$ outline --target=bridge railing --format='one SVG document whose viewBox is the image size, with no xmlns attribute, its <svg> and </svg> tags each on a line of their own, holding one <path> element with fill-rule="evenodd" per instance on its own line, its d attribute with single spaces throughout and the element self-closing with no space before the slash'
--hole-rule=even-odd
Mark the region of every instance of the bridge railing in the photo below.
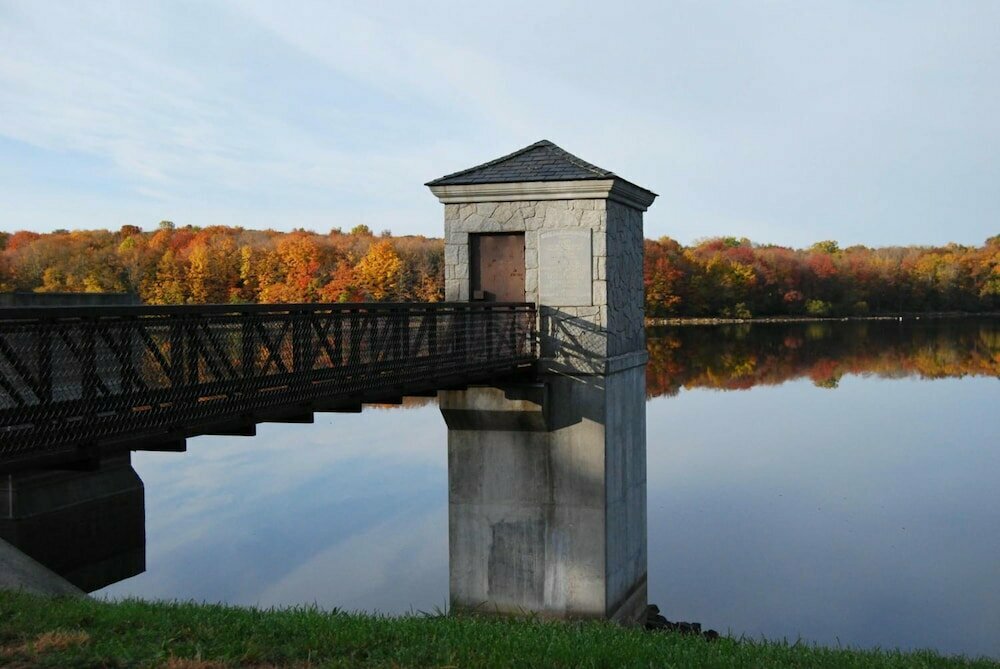
<svg viewBox="0 0 1000 669">
<path fill-rule="evenodd" d="M 150 434 L 168 433 L 206 420 L 238 418 L 268 407 L 369 398 L 421 389 L 426 391 L 475 376 L 484 377 L 531 363 L 536 358 L 535 306 L 523 303 L 366 303 L 360 304 L 228 305 L 16 308 L 0 309 L 0 457 Z"/>
</svg>

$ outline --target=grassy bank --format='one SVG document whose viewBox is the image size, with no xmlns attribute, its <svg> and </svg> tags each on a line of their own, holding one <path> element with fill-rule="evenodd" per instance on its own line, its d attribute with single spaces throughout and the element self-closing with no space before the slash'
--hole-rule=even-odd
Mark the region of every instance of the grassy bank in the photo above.
<svg viewBox="0 0 1000 669">
<path fill-rule="evenodd" d="M 367 667 L 963 667 L 1000 667 L 1000 663 L 941 657 L 931 652 L 909 653 L 828 649 L 799 644 L 722 640 L 709 643 L 698 637 L 624 629 L 601 623 L 545 623 L 446 616 L 385 618 L 301 609 L 266 611 L 218 606 L 137 602 L 108 603 L 86 599 L 48 599 L 0 591 L 0 666 L 105 667 L 162 666 L 205 669 L 224 666 Z"/>
</svg>

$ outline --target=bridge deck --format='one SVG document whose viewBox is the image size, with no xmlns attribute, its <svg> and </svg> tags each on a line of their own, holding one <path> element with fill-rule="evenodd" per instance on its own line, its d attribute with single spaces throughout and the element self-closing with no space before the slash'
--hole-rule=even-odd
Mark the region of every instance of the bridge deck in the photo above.
<svg viewBox="0 0 1000 669">
<path fill-rule="evenodd" d="M 65 307 L 0 309 L 0 470 L 90 458 L 114 448 L 176 449 L 185 438 L 201 434 L 252 434 L 255 422 L 310 419 L 313 411 L 359 409 L 362 402 L 376 402 L 489 380 L 529 369 L 536 357 L 535 308 L 529 303 L 368 303 L 362 304 L 232 305 L 145 307 Z"/>
</svg>

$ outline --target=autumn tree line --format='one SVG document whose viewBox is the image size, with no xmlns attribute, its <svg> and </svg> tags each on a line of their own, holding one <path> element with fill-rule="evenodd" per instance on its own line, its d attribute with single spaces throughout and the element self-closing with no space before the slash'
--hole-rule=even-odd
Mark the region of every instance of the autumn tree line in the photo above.
<svg viewBox="0 0 1000 669">
<path fill-rule="evenodd" d="M 351 302 L 362 301 L 437 301 L 443 298 L 443 242 L 439 239 L 416 236 L 393 236 L 387 231 L 377 235 L 363 225 L 346 232 L 336 228 L 325 234 L 300 229 L 286 232 L 219 226 L 201 228 L 164 222 L 150 232 L 128 224 L 116 231 L 92 230 L 0 233 L 0 291 L 73 292 L 135 292 L 148 304 Z M 779 315 L 830 316 L 953 310 L 976 312 L 1000 310 L 1000 234 L 978 246 L 841 248 L 834 242 L 820 242 L 807 249 L 755 244 L 746 239 L 714 238 L 686 247 L 669 238 L 645 241 L 644 274 L 647 316 L 741 317 Z"/>
<path fill-rule="evenodd" d="M 1000 309 L 1000 234 L 975 247 L 952 244 L 942 247 L 898 247 L 872 248 L 857 245 L 842 250 L 835 241 L 823 241 L 801 250 L 773 245 L 761 245 L 731 237 L 711 239 L 686 247 L 669 238 L 645 242 L 644 272 L 647 316 L 743 317 L 781 315 L 838 316 L 909 312 L 946 311 L 984 312 Z"/>
<path fill-rule="evenodd" d="M 179 227 L 165 220 L 151 233 L 127 224 L 116 232 L 104 230 L 0 233 L 0 290 L 21 290 L 41 292 L 135 292 L 147 304 L 276 303 L 388 301 L 439 301 L 443 293 L 443 248 L 441 240 L 415 236 L 393 237 L 387 232 L 375 237 L 365 225 L 345 233 L 337 229 L 323 235 L 301 229 L 288 232 L 250 230 L 238 227 Z"/>
</svg>

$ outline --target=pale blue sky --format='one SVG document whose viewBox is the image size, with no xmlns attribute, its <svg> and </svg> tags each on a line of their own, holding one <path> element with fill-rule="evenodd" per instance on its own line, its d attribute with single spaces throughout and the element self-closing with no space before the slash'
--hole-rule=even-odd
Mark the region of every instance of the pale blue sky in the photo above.
<svg viewBox="0 0 1000 669">
<path fill-rule="evenodd" d="M 376 230 L 441 235 L 442 207 L 422 184 L 429 179 L 488 160 L 543 138 L 662 195 L 646 216 L 646 236 L 670 235 L 682 241 L 727 234 L 794 246 L 834 237 L 844 244 L 979 243 L 1000 231 L 1000 2 L 744 2 L 384 2 L 68 2 L 0 0 L 0 230 L 113 227 L 128 223 L 150 228 L 163 218 L 182 224 L 327 229 L 364 223 Z"/>
</svg>

